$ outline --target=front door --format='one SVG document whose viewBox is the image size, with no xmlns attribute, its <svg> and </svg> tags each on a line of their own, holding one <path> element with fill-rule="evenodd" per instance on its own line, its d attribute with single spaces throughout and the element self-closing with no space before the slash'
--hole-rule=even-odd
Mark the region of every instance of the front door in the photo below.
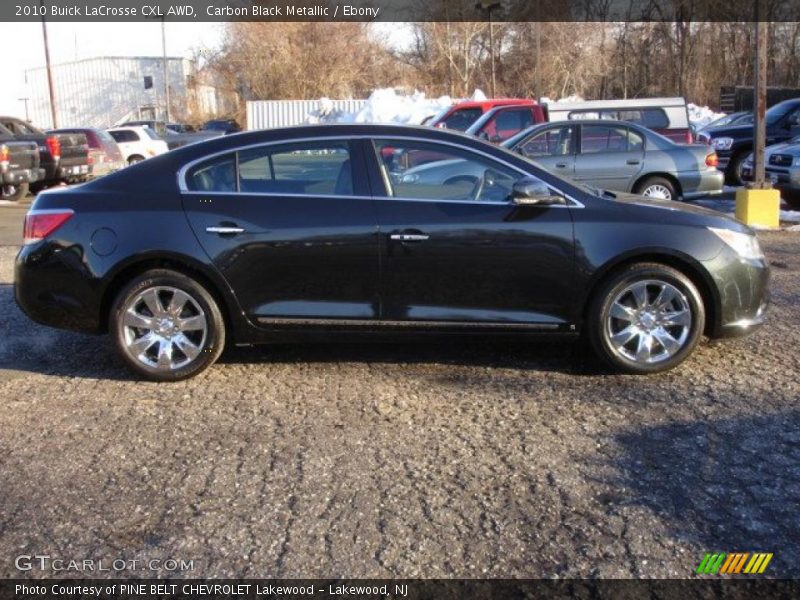
<svg viewBox="0 0 800 600">
<path fill-rule="evenodd" d="M 381 294 L 383 320 L 446 323 L 480 322 L 498 324 L 532 324 L 555 329 L 567 326 L 569 321 L 574 245 L 570 209 L 566 206 L 517 206 L 510 202 L 511 186 L 523 173 L 486 155 L 447 144 L 397 138 L 375 140 L 370 156 L 374 176 L 382 262 Z M 437 157 L 430 162 L 404 169 L 401 157 L 407 153 Z"/>
<path fill-rule="evenodd" d="M 200 243 L 234 291 L 246 315 L 252 322 L 266 326 L 276 322 L 303 322 L 316 319 L 374 319 L 378 317 L 377 287 L 379 274 L 377 224 L 374 207 L 363 174 L 363 158 L 347 140 L 323 140 L 286 143 L 242 150 L 201 163 L 187 172 L 184 207 L 190 223 Z"/>
</svg>

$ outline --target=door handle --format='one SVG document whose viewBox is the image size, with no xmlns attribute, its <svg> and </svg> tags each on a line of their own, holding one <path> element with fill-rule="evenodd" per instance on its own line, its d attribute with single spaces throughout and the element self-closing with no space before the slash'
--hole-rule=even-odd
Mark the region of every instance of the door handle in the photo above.
<svg viewBox="0 0 800 600">
<path fill-rule="evenodd" d="M 557 168 L 567 168 L 567 164 L 565 163 L 558 163 L 554 166 Z"/>
<path fill-rule="evenodd" d="M 391 234 L 390 239 L 394 241 L 407 242 L 411 242 L 424 241 L 429 239 L 429 235 L 423 234 Z"/>
<path fill-rule="evenodd" d="M 212 226 L 206 228 L 206 232 L 211 233 L 222 235 L 229 234 L 227 235 L 234 234 L 243 233 L 245 230 L 242 228 L 234 226 Z"/>
<path fill-rule="evenodd" d="M 640 164 L 640 160 L 634 159 L 630 159 L 626 161 L 628 165 L 636 165 Z"/>
</svg>

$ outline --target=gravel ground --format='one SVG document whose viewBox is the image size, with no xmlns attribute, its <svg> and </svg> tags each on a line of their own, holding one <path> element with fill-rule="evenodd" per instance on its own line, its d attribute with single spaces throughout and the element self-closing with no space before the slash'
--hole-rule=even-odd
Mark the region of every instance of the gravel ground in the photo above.
<svg viewBox="0 0 800 600">
<path fill-rule="evenodd" d="M 706 551 L 775 552 L 767 574 L 797 577 L 800 560 L 800 427 L 798 366 L 800 283 L 800 236 L 787 232 L 761 235 L 773 265 L 773 304 L 769 324 L 748 340 L 702 345 L 688 363 L 668 374 L 644 378 L 603 374 L 571 344 L 509 344 L 479 341 L 454 344 L 285 346 L 231 351 L 203 377 L 171 385 L 134 382 L 114 356 L 109 339 L 50 330 L 27 321 L 14 304 L 12 283 L 13 248 L 0 248 L 0 577 L 19 576 L 13 557 L 41 553 L 63 560 L 175 559 L 193 562 L 193 568 L 155 575 L 283 577 L 683 577 L 691 575 Z M 26 574 L 35 578 L 54 574 L 37 568 Z"/>
</svg>

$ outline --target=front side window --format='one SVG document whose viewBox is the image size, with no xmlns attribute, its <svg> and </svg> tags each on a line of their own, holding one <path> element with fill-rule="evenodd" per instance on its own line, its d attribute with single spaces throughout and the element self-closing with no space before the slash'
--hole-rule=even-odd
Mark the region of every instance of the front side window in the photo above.
<svg viewBox="0 0 800 600">
<path fill-rule="evenodd" d="M 417 141 L 384 139 L 375 141 L 375 149 L 386 188 L 386 195 L 398 198 L 436 200 L 498 202 L 506 202 L 510 200 L 513 185 L 522 175 L 515 170 L 482 155 L 448 145 Z"/>
<path fill-rule="evenodd" d="M 574 153 L 573 142 L 573 126 L 565 126 L 547 129 L 532 136 L 523 142 L 518 149 L 522 155 L 531 158 L 549 156 L 562 156 L 569 155 Z"/>
<path fill-rule="evenodd" d="M 627 151 L 627 128 L 622 127 L 599 125 L 584 125 L 581 130 L 581 154 L 587 154 L 605 152 L 623 152 Z"/>
</svg>

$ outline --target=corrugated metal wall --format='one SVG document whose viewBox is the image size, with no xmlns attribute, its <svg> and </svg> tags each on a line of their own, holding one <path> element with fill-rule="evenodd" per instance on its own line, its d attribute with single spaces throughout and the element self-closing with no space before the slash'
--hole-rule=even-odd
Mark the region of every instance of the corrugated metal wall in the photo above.
<svg viewBox="0 0 800 600">
<path fill-rule="evenodd" d="M 247 118 L 247 130 L 254 130 L 293 126 L 305 123 L 311 113 L 320 109 L 321 100 L 278 100 L 276 101 L 248 101 L 246 106 Z M 334 110 L 349 113 L 354 113 L 362 109 L 366 104 L 367 100 L 349 100 L 330 100 Z"/>
<path fill-rule="evenodd" d="M 53 65 L 53 74 L 59 127 L 108 127 L 143 106 L 154 106 L 162 111 L 164 105 L 163 92 L 163 59 L 156 57 L 103 57 Z M 30 117 L 34 124 L 43 128 L 51 127 L 50 102 L 45 68 L 26 70 L 26 79 L 28 84 Z M 184 104 L 187 93 L 187 77 L 192 74 L 192 66 L 189 60 L 170 56 L 168 60 L 171 101 L 172 107 Z M 153 89 L 144 90 L 144 75 L 153 76 Z"/>
</svg>

